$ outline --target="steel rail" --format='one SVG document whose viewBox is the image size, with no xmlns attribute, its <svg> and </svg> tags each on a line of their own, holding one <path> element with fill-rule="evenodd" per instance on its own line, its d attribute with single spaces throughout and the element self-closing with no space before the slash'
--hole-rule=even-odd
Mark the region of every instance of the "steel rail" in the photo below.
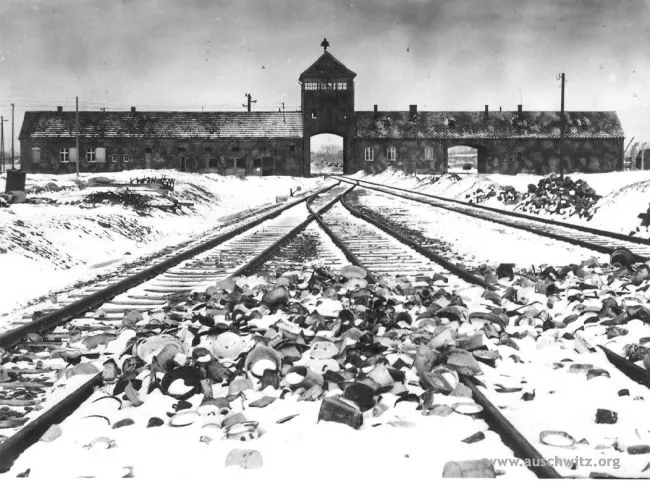
<svg viewBox="0 0 650 481">
<path fill-rule="evenodd" d="M 329 190 L 335 186 L 330 185 L 318 190 L 315 194 L 293 201 L 282 207 L 257 219 L 179 253 L 167 259 L 102 289 L 47 314 L 31 322 L 12 330 L 0 334 L 0 347 L 7 349 L 14 345 L 31 333 L 39 333 L 52 328 L 71 318 L 79 316 L 91 309 L 140 284 L 159 275 L 182 262 L 219 245 L 279 215 L 290 208 L 307 201 L 314 196 Z"/>
<path fill-rule="evenodd" d="M 371 283 L 375 283 L 376 277 L 341 240 L 322 219 L 321 215 L 332 207 L 340 199 L 335 199 L 318 213 L 313 212 L 311 206 L 307 205 L 308 209 L 313 215 L 320 228 L 329 236 L 332 241 L 344 254 L 350 263 L 366 270 L 367 274 L 367 280 Z M 352 188 L 345 192 L 341 197 L 347 194 L 353 190 L 355 186 L 352 186 Z"/>
<path fill-rule="evenodd" d="M 411 201 L 429 205 L 486 221 L 492 222 L 528 232 L 533 234 L 550 238 L 607 254 L 611 254 L 619 248 L 602 246 L 592 242 L 561 234 L 546 231 L 536 228 L 531 225 L 523 225 L 497 218 L 492 218 L 487 214 L 473 213 L 461 209 L 434 203 L 436 200 L 461 204 L 466 209 L 492 209 L 497 215 L 516 217 L 521 217 L 521 214 L 513 215 L 508 211 L 496 211 L 491 208 L 433 196 L 425 194 L 410 192 L 410 195 L 416 195 L 433 198 L 434 202 L 415 198 L 400 193 L 392 192 L 375 187 L 370 187 L 348 180 L 343 180 L 350 183 L 354 183 L 362 187 L 366 188 Z M 581 226 L 566 223 L 562 228 L 571 229 L 579 233 L 581 232 L 619 240 L 622 235 L 614 233 L 598 234 L 584 230 Z M 526 216 L 527 219 L 541 224 L 557 224 L 557 221 Z M 646 262 L 650 258 L 632 253 L 636 262 Z M 630 240 L 622 239 L 626 242 L 646 245 L 646 242 L 637 242 L 641 239 Z M 397 188 L 382 186 L 384 188 L 393 189 Z M 359 182 L 368 182 L 362 180 Z"/>
<path fill-rule="evenodd" d="M 386 189 L 390 189 L 411 194 L 460 205 L 466 207 L 474 208 L 496 213 L 506 216 L 515 217 L 574 230 L 633 243 L 643 245 L 650 245 L 650 239 L 639 238 L 619 233 L 560 221 L 553 219 L 546 219 L 541 217 L 478 204 L 469 203 L 455 199 L 451 199 L 436 195 L 417 192 L 402 188 L 385 185 L 361 179 L 348 179 L 344 177 L 333 175 L 332 178 L 350 183 L 359 183 L 361 182 Z M 418 201 L 418 199 L 403 197 L 411 200 Z M 389 194 L 394 193 L 383 191 Z"/>
<path fill-rule="evenodd" d="M 529 468 L 538 476 L 544 478 L 562 478 L 555 469 L 545 463 L 544 458 L 528 441 L 506 418 L 501 412 L 476 386 L 470 378 L 462 376 L 463 383 L 471 389 L 474 400 L 483 407 L 485 419 L 491 429 L 499 435 L 505 444 L 511 448 L 516 456 L 524 461 Z M 316 220 L 338 247 L 345 251 L 349 251 L 345 245 L 318 215 L 315 215 Z M 402 241 L 403 236 L 390 229 L 383 228 L 364 216 L 356 216 L 378 227 L 389 235 L 393 236 L 398 240 L 413 248 L 412 242 L 408 239 L 404 238 L 407 242 Z M 441 261 L 453 268 L 449 270 L 459 271 L 457 267 L 439 256 L 428 251 L 422 252 L 418 249 L 414 249 L 427 257 L 444 265 Z M 493 289 L 495 288 L 481 279 L 473 276 L 462 268 L 458 275 L 471 276 L 474 283 L 484 284 Z M 354 189 L 350 189 L 341 196 L 341 203 L 355 216 L 354 210 L 345 205 L 345 198 Z M 364 267 L 352 252 L 349 252 L 351 257 L 347 258 L 360 267 Z"/>
<path fill-rule="evenodd" d="M 8 471 L 19 456 L 34 443 L 38 441 L 51 425 L 60 422 L 79 407 L 94 391 L 95 387 L 103 385 L 102 374 L 98 373 L 49 409 L 43 414 L 27 424 L 17 432 L 0 444 L 0 473 Z M 321 208 L 318 213 L 310 213 L 308 217 L 262 252 L 232 273 L 227 277 L 235 277 L 255 270 L 260 266 L 277 251 L 311 223 L 319 214 L 332 207 L 347 191 L 336 196 L 331 202 Z M 330 186 L 302 200 L 309 203 L 317 196 L 335 186 Z"/>
<path fill-rule="evenodd" d="M 598 347 L 603 351 L 610 362 L 624 374 L 629 378 L 634 381 L 649 388 L 650 388 L 650 372 L 644 368 L 617 354 L 604 346 L 600 345 Z"/>
<path fill-rule="evenodd" d="M 489 290 L 495 290 L 496 287 L 477 276 L 469 272 L 465 269 L 451 262 L 433 251 L 422 246 L 418 243 L 384 223 L 370 217 L 359 210 L 351 206 L 347 200 L 346 195 L 342 197 L 341 204 L 353 215 L 373 225 L 412 249 L 448 270 L 450 273 L 454 274 L 468 282 L 485 288 Z"/>
<path fill-rule="evenodd" d="M 484 418 L 492 430 L 498 433 L 506 445 L 510 447 L 516 456 L 526 462 L 526 466 L 536 474 L 539 478 L 562 478 L 557 471 L 546 462 L 544 457 L 529 442 L 507 419 L 503 414 L 478 388 L 472 379 L 466 376 L 461 376 L 463 382 L 472 392 L 473 397 L 476 402 L 483 407 Z"/>
</svg>

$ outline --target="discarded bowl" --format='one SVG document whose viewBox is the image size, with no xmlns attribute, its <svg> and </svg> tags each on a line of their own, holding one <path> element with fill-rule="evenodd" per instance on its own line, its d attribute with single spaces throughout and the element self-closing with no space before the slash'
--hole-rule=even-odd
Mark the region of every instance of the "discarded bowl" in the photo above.
<svg viewBox="0 0 650 481">
<path fill-rule="evenodd" d="M 245 421 L 240 423 L 234 424 L 225 428 L 225 434 L 227 439 L 243 441 L 253 440 L 259 437 L 260 433 L 258 429 L 259 423 L 256 421 Z"/>
<path fill-rule="evenodd" d="M 474 417 L 480 416 L 484 410 L 482 406 L 478 404 L 471 402 L 459 402 L 461 403 L 456 403 L 452 405 L 452 409 L 457 413 Z"/>
<path fill-rule="evenodd" d="M 628 266 L 634 264 L 634 255 L 629 249 L 625 248 L 621 248 L 615 250 L 610 257 L 610 264 L 618 264 L 622 266 Z"/>
<path fill-rule="evenodd" d="M 567 433 L 562 431 L 550 430 L 546 430 L 541 432 L 540 433 L 539 438 L 541 443 L 551 446 L 558 447 L 571 447 L 575 444 L 576 440 L 572 436 Z"/>
<path fill-rule="evenodd" d="M 169 422 L 170 426 L 177 427 L 183 427 L 188 426 L 192 424 L 198 420 L 200 416 L 197 411 L 186 410 L 182 410 L 177 413 L 171 418 Z"/>
<path fill-rule="evenodd" d="M 212 355 L 218 358 L 222 358 L 233 359 L 237 357 L 246 350 L 246 341 L 240 336 L 231 331 L 227 331 L 218 335 L 212 342 L 210 347 L 210 351 Z"/>
<path fill-rule="evenodd" d="M 255 450 L 238 449 L 234 449 L 227 455 L 225 465 L 228 467 L 235 466 L 244 469 L 254 469 L 261 468 L 263 465 L 262 457 L 259 451 Z"/>
<path fill-rule="evenodd" d="M 256 378 L 261 378 L 266 370 L 279 371 L 282 361 L 280 354 L 274 349 L 265 345 L 259 344 L 252 350 L 248 354 L 245 361 L 245 368 L 251 372 Z"/>
</svg>

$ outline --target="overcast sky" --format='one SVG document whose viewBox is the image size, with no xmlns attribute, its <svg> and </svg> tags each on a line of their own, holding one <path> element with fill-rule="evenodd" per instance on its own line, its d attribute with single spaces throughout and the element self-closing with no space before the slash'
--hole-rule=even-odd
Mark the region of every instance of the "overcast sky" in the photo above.
<svg viewBox="0 0 650 481">
<path fill-rule="evenodd" d="M 617 110 L 628 138 L 650 140 L 650 0 L 232 0 L 0 0 L 0 115 L 11 116 L 10 103 L 16 103 L 16 138 L 26 110 L 54 109 L 58 104 L 73 110 L 75 96 L 79 95 L 82 109 L 126 109 L 133 104 L 140 110 L 241 110 L 246 91 L 258 100 L 255 110 L 276 110 L 284 101 L 287 109 L 300 108 L 298 77 L 322 52 L 321 41 L 326 36 L 331 45 L 329 51 L 356 73 L 356 110 L 370 110 L 375 103 L 382 109 L 405 110 L 414 102 L 423 110 L 482 110 L 487 103 L 493 109 L 515 110 L 521 100 L 526 110 L 559 110 L 560 96 L 558 73 L 566 72 L 566 110 Z"/>
</svg>

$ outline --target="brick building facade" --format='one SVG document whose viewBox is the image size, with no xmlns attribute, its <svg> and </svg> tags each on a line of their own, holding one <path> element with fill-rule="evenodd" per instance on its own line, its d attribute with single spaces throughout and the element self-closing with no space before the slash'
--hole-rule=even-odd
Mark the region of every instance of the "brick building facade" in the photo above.
<svg viewBox="0 0 650 481">
<path fill-rule="evenodd" d="M 546 173 L 558 170 L 563 162 L 564 171 L 603 172 L 623 169 L 623 132 L 616 112 L 565 112 L 563 122 L 560 112 L 524 111 L 520 105 L 516 111 L 484 111 L 464 112 L 421 111 L 413 104 L 407 111 L 354 111 L 354 73 L 328 52 L 324 41 L 324 52 L 299 78 L 301 86 L 301 112 L 139 112 L 134 108 L 126 112 L 79 112 L 79 157 L 81 171 L 108 171 L 135 168 L 175 168 L 179 170 L 244 175 L 310 175 L 311 137 L 324 133 L 342 136 L 344 174 L 357 171 L 378 172 L 390 166 L 412 173 L 440 173 L 448 171 L 448 148 L 461 145 L 476 148 L 479 172 L 515 174 L 519 172 Z M 75 112 L 26 111 L 20 135 L 22 169 L 31 172 L 74 172 L 77 158 Z"/>
</svg>

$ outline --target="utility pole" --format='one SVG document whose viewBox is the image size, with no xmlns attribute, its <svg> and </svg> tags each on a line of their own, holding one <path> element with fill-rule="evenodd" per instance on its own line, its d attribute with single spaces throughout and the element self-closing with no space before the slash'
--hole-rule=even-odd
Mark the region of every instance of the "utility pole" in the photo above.
<svg viewBox="0 0 650 481">
<path fill-rule="evenodd" d="M 11 104 L 12 110 L 12 119 L 11 140 L 11 148 L 12 160 L 11 158 L 12 164 L 12 170 L 16 169 L 15 168 L 14 161 L 15 163 L 14 141 L 14 109 L 15 107 L 13 103 Z"/>
<path fill-rule="evenodd" d="M 283 122 L 286 123 L 285 108 L 285 102 L 282 102 L 282 108 L 283 118 Z"/>
<path fill-rule="evenodd" d="M 5 168 L 5 159 L 4 138 L 4 122 L 8 122 L 8 120 L 5 120 L 3 116 L 0 116 L 0 168 L 0 172 L 4 172 Z"/>
<path fill-rule="evenodd" d="M 243 107 L 247 107 L 247 111 L 250 112 L 251 112 L 251 104 L 257 102 L 257 100 L 252 100 L 252 96 L 250 93 L 246 93 L 245 96 L 246 98 L 247 96 L 247 104 L 242 104 Z"/>
<path fill-rule="evenodd" d="M 76 146 L 76 170 L 77 178 L 79 175 L 79 160 L 80 156 L 79 147 L 79 106 L 78 95 L 76 98 L 76 113 L 75 122 L 76 126 L 75 128 L 76 136 L 75 134 Z"/>
<path fill-rule="evenodd" d="M 565 122 L 565 82 L 565 74 L 561 73 L 559 78 L 561 81 L 561 102 L 560 125 L 560 143 L 559 147 L 560 161 L 560 175 L 563 180 L 564 174 L 565 168 L 564 164 L 563 147 L 564 140 Z"/>
</svg>

